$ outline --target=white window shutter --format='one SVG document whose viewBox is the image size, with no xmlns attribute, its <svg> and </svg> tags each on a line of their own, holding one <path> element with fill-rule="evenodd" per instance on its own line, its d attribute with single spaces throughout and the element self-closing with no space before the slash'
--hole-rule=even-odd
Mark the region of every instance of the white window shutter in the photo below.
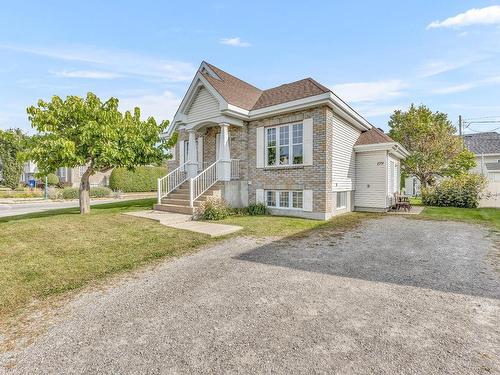
<svg viewBox="0 0 500 375">
<path fill-rule="evenodd" d="M 264 194 L 264 189 L 256 189 L 256 203 L 265 203 Z"/>
<path fill-rule="evenodd" d="M 185 163 L 185 159 L 184 150 L 185 149 L 184 142 L 186 141 L 179 141 L 179 166 L 183 165 Z"/>
<path fill-rule="evenodd" d="M 200 168 L 201 169 L 203 169 L 203 137 L 198 137 L 197 142 L 197 157 Z"/>
<path fill-rule="evenodd" d="M 265 154 L 264 143 L 265 139 L 264 132 L 264 127 L 258 127 L 256 130 L 256 167 L 259 168 L 263 168 L 264 166 L 264 158 Z"/>
<path fill-rule="evenodd" d="M 313 210 L 313 190 L 303 190 L 303 210 L 305 211 L 312 212 Z"/>
<path fill-rule="evenodd" d="M 313 165 L 313 118 L 303 119 L 303 144 L 304 158 L 303 165 Z"/>
</svg>

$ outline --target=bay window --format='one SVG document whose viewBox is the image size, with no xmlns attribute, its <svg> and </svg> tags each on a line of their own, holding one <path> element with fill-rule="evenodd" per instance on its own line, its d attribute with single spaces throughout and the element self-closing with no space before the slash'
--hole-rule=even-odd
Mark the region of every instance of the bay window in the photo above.
<svg viewBox="0 0 500 375">
<path fill-rule="evenodd" d="M 265 158 L 267 166 L 275 166 L 298 165 L 303 164 L 303 125 L 301 122 L 300 124 L 284 125 L 274 127 L 266 128 L 266 156 Z"/>
</svg>

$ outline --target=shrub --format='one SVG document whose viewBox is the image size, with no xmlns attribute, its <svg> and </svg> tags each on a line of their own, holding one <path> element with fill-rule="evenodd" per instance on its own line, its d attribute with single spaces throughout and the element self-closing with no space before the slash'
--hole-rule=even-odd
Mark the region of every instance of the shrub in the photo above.
<svg viewBox="0 0 500 375">
<path fill-rule="evenodd" d="M 61 194 L 63 199 L 78 199 L 79 197 L 79 190 L 78 188 L 70 187 L 66 187 L 61 190 Z"/>
<path fill-rule="evenodd" d="M 62 191 L 59 189 L 53 187 L 49 187 L 48 192 L 48 197 L 53 200 L 62 199 Z"/>
<path fill-rule="evenodd" d="M 54 186 L 58 184 L 59 183 L 59 179 L 58 176 L 52 173 L 51 173 L 47 175 L 47 182 L 49 186 Z"/>
<path fill-rule="evenodd" d="M 226 218 L 230 215 L 230 210 L 227 204 L 223 199 L 219 198 L 210 198 L 201 204 L 201 214 L 200 218 L 203 220 L 221 220 Z"/>
<path fill-rule="evenodd" d="M 133 171 L 128 170 L 125 168 L 114 168 L 110 176 L 109 183 L 109 187 L 114 190 L 119 190 L 123 192 L 151 192 L 157 190 L 157 179 L 166 175 L 167 171 L 165 167 L 139 166 Z"/>
<path fill-rule="evenodd" d="M 483 176 L 476 174 L 465 174 L 451 178 L 441 181 L 438 185 L 426 188 L 422 188 L 422 201 L 424 205 L 431 206 L 453 207 L 472 208 L 477 208 L 478 206 L 487 182 Z"/>
<path fill-rule="evenodd" d="M 269 213 L 269 211 L 267 207 L 264 203 L 253 203 L 248 206 L 247 209 L 248 214 L 252 216 L 257 215 L 265 215 Z"/>
<path fill-rule="evenodd" d="M 70 182 L 66 182 L 60 181 L 57 185 L 58 187 L 62 189 L 70 187 L 72 187 L 72 183 Z"/>
<path fill-rule="evenodd" d="M 90 197 L 95 198 L 102 198 L 111 196 L 112 190 L 106 187 L 92 187 L 90 190 Z"/>
<path fill-rule="evenodd" d="M 9 198 L 13 199 L 20 198 L 38 198 L 43 197 L 44 193 L 43 191 L 35 189 L 33 190 L 26 190 L 24 189 L 20 190 L 18 189 L 14 190 L 8 189 L 10 190 L 4 190 L 0 191 L 0 198 Z"/>
</svg>

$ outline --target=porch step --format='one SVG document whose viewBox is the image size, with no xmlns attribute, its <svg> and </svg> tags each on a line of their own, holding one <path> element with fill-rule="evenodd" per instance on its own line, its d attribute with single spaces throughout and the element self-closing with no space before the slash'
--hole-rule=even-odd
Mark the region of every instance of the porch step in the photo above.
<svg viewBox="0 0 500 375">
<path fill-rule="evenodd" d="M 168 198 L 163 198 L 161 201 L 162 204 L 172 205 L 183 206 L 189 206 L 189 199 L 179 199 L 172 197 L 166 197 Z M 199 197 L 204 199 L 202 200 L 197 200 L 192 204 L 196 207 L 199 207 L 202 203 L 202 201 L 205 201 L 207 197 L 201 197 Z"/>
<path fill-rule="evenodd" d="M 154 206 L 155 211 L 156 210 L 194 215 L 196 211 L 202 204 L 205 201 L 211 197 L 220 196 L 221 187 L 219 183 L 216 183 L 193 202 L 193 207 L 189 207 L 190 192 L 189 191 L 189 182 L 187 181 L 170 193 L 161 199 L 161 203 Z"/>
<path fill-rule="evenodd" d="M 177 213 L 192 215 L 194 215 L 195 211 L 195 208 L 189 207 L 189 202 L 187 206 L 170 204 L 165 204 L 161 203 L 163 204 L 155 204 L 154 206 L 154 210 L 161 211 Z"/>
</svg>

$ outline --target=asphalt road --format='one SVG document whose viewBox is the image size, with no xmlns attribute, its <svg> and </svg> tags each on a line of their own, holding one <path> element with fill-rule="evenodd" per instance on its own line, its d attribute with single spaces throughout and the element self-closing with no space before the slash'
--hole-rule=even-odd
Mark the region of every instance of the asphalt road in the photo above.
<svg viewBox="0 0 500 375">
<path fill-rule="evenodd" d="M 462 223 L 405 219 L 399 216 L 387 216 L 381 219 L 367 221 L 360 227 L 341 236 L 330 229 L 314 231 L 300 238 L 260 239 L 238 237 L 212 245 L 192 255 L 173 260 L 109 283 L 107 287 L 81 293 L 52 318 L 49 329 L 24 350 L 0 355 L 0 364 L 7 373 L 72 374 L 197 374 L 254 373 L 306 374 L 313 373 L 358 374 L 489 374 L 500 372 L 500 281 L 498 272 L 499 252 L 487 230 L 481 227 Z"/>
</svg>

